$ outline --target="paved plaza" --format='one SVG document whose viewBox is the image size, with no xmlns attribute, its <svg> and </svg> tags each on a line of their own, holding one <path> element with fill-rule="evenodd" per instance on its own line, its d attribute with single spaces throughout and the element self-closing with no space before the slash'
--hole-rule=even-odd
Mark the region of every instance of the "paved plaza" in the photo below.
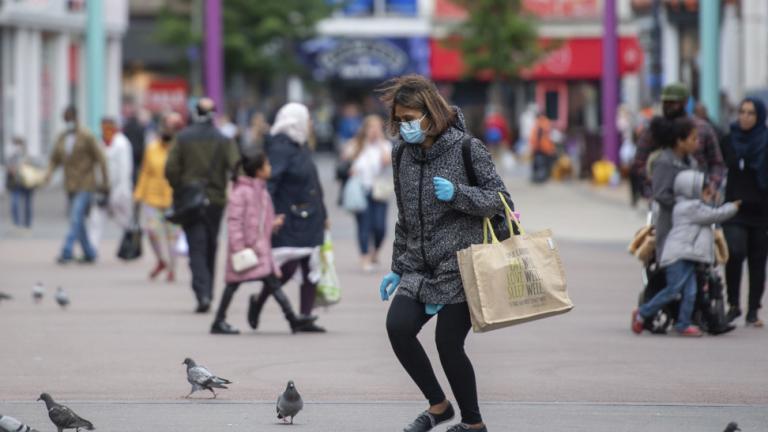
<svg viewBox="0 0 768 432">
<path fill-rule="evenodd" d="M 47 189 L 37 197 L 36 229 L 31 233 L 12 232 L 7 223 L 7 197 L 1 201 L 0 290 L 15 297 L 0 306 L 0 413 L 22 419 L 42 431 L 53 430 L 42 403 L 33 401 L 45 390 L 105 431 L 277 431 L 273 400 L 291 378 L 308 404 L 293 427 L 305 431 L 397 431 L 425 407 L 418 391 L 395 360 L 383 327 L 388 304 L 378 298 L 378 283 L 386 269 L 368 275 L 358 270 L 353 219 L 336 208 L 331 160 L 321 159 L 344 298 L 340 305 L 317 311 L 328 334 L 291 334 L 274 301 L 268 304 L 259 330 L 233 337 L 208 335 L 212 315 L 196 315 L 185 261 L 180 263 L 177 283 L 149 282 L 146 277 L 153 263 L 148 247 L 141 261 L 124 263 L 113 257 L 119 234 L 115 227 L 102 245 L 102 257 L 98 265 L 61 267 L 53 263 L 65 230 L 63 192 Z M 467 348 L 476 368 L 482 410 L 491 431 L 721 431 L 730 420 L 738 421 L 744 431 L 768 431 L 768 347 L 765 331 L 740 327 L 729 335 L 690 340 L 671 336 L 633 335 L 629 329 L 629 314 L 640 290 L 640 266 L 625 250 L 628 237 L 644 222 L 644 215 L 627 207 L 625 190 L 596 190 L 586 184 L 528 185 L 522 173 L 508 176 L 509 188 L 528 231 L 549 227 L 554 230 L 564 261 L 575 310 L 565 315 L 485 334 L 470 335 Z M 189 390 L 182 361 L 188 356 L 235 383 L 214 402 L 199 392 L 193 400 L 182 400 Z M 242 286 L 230 310 L 230 322 L 245 331 L 246 298 L 260 286 L 256 284 Z M 56 285 L 66 288 L 73 301 L 68 310 L 61 310 L 52 299 Z M 426 325 L 421 338 L 435 363 L 434 322 Z M 48 293 L 42 304 L 33 304 L 30 287 L 37 281 L 44 283 Z M 286 291 L 297 302 L 297 284 L 291 284 Z M 224 283 L 219 276 L 217 295 Z M 448 390 L 443 374 L 437 374 Z"/>
</svg>

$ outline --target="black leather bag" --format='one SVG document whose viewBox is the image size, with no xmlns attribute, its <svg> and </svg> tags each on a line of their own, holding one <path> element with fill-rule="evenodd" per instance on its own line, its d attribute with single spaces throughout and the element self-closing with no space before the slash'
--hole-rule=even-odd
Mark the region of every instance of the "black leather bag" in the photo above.
<svg viewBox="0 0 768 432">
<path fill-rule="evenodd" d="M 140 258 L 142 254 L 142 230 L 137 224 L 134 227 L 130 228 L 125 231 L 117 253 L 117 257 L 126 261 L 134 260 Z"/>
<path fill-rule="evenodd" d="M 190 182 L 173 191 L 173 206 L 165 215 L 166 220 L 177 225 L 184 225 L 189 224 L 201 219 L 204 215 L 205 209 L 209 206 L 210 202 L 206 190 L 208 183 L 208 179 Z M 217 164 L 221 154 L 221 145 L 219 145 L 207 171 L 209 175 Z"/>
</svg>

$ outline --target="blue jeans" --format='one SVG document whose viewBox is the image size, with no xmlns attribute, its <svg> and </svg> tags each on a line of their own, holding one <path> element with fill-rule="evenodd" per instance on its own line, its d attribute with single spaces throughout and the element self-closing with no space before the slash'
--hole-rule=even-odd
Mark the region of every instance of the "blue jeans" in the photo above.
<svg viewBox="0 0 768 432">
<path fill-rule="evenodd" d="M 375 250 L 378 250 L 382 244 L 386 233 L 387 211 L 387 202 L 374 201 L 372 197 L 369 193 L 367 209 L 362 212 L 356 214 L 358 238 L 358 242 L 361 254 L 367 255 L 369 251 L 369 246 L 370 238 L 373 237 Z"/>
<path fill-rule="evenodd" d="M 73 259 L 73 248 L 76 241 L 79 241 L 85 258 L 92 259 L 96 259 L 96 253 L 91 245 L 86 231 L 85 222 L 90 204 L 91 200 L 91 192 L 81 191 L 70 195 L 69 210 L 69 229 L 61 253 L 60 257 L 64 259 Z"/>
<path fill-rule="evenodd" d="M 675 324 L 675 329 L 679 331 L 685 330 L 691 323 L 691 318 L 693 311 L 697 293 L 696 266 L 695 262 L 684 260 L 679 260 L 665 269 L 666 274 L 667 286 L 659 292 L 649 301 L 639 308 L 639 314 L 644 318 L 650 317 L 667 304 L 675 300 L 678 295 L 682 293 L 682 299 L 677 320 Z"/>
<path fill-rule="evenodd" d="M 12 218 L 15 226 L 31 227 L 32 217 L 32 194 L 34 192 L 30 189 L 20 187 L 12 188 Z"/>
</svg>

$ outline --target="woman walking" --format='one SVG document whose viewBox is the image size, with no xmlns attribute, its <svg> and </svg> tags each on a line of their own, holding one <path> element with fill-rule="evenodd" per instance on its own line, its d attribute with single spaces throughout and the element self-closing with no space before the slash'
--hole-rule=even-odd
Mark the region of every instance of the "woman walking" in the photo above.
<svg viewBox="0 0 768 432">
<path fill-rule="evenodd" d="M 309 318 L 316 300 L 316 289 L 319 278 L 313 268 L 311 257 L 318 252 L 324 241 L 324 232 L 328 225 L 326 208 L 323 199 L 323 192 L 316 167 L 312 159 L 311 151 L 307 145 L 311 129 L 311 122 L 308 109 L 304 105 L 297 103 L 288 103 L 279 110 L 266 145 L 267 154 L 272 167 L 272 173 L 268 185 L 276 213 L 285 215 L 284 227 L 274 234 L 272 241 L 273 253 L 282 273 L 280 281 L 281 286 L 291 279 L 300 267 L 302 274 L 302 282 L 300 290 L 300 306 L 301 318 Z M 324 332 L 325 330 L 309 319 L 306 324 L 294 329 L 300 332 Z M 268 297 L 263 292 L 261 296 L 253 296 L 251 307 L 259 310 Z"/>
<path fill-rule="evenodd" d="M 271 295 L 277 300 L 294 333 L 301 326 L 310 323 L 312 319 L 296 316 L 288 298 L 282 290 L 279 279 L 280 271 L 275 264 L 272 255 L 271 239 L 272 233 L 280 229 L 284 221 L 284 215 L 275 215 L 273 204 L 266 187 L 266 182 L 271 174 L 271 166 L 264 153 L 255 156 L 242 158 L 234 170 L 233 187 L 227 209 L 228 255 L 226 266 L 226 287 L 211 330 L 211 334 L 240 334 L 239 330 L 226 323 L 226 313 L 234 295 L 242 282 L 262 281 L 264 285 L 260 296 L 267 298 Z M 252 250 L 257 258 L 256 264 L 243 269 L 236 269 L 233 256 L 247 249 Z M 254 329 L 258 328 L 259 317 L 263 301 L 256 310 L 253 301 L 248 313 L 249 324 Z M 236 175 L 242 167 L 243 175 Z"/>
<path fill-rule="evenodd" d="M 141 166 L 140 174 L 133 195 L 134 201 L 140 204 L 142 226 L 147 235 L 150 244 L 156 258 L 156 263 L 149 275 L 149 279 L 156 279 L 161 273 L 166 272 L 166 280 L 172 283 L 175 279 L 175 253 L 174 249 L 179 232 L 179 228 L 166 220 L 164 215 L 172 203 L 172 189 L 165 176 L 165 167 L 168 154 L 173 144 L 176 130 L 181 124 L 181 116 L 175 113 L 164 116 L 160 129 L 160 136 L 146 148 Z"/>
<path fill-rule="evenodd" d="M 367 206 L 364 211 L 355 213 L 357 225 L 358 243 L 362 257 L 362 269 L 367 272 L 373 271 L 373 266 L 379 263 L 379 251 L 385 237 L 388 201 L 387 193 L 391 190 L 391 181 L 385 177 L 387 167 L 391 165 L 391 156 L 392 146 L 385 136 L 383 123 L 380 117 L 376 115 L 369 115 L 364 120 L 362 126 L 356 135 L 349 143 L 344 152 L 343 159 L 351 162 L 350 175 L 358 178 L 367 193 Z M 369 248 L 371 238 L 373 238 L 373 251 Z"/>
<path fill-rule="evenodd" d="M 727 315 L 728 321 L 733 321 L 742 314 L 740 306 L 740 288 L 744 261 L 747 261 L 749 276 L 749 292 L 746 325 L 763 328 L 764 324 L 758 316 L 765 285 L 766 273 L 766 261 L 768 257 L 768 129 L 766 125 L 766 106 L 759 99 L 747 98 L 740 105 L 738 120 L 731 125 L 731 131 L 724 141 L 722 148 L 728 170 L 725 197 L 726 201 L 742 200 L 742 205 L 735 217 L 722 225 L 728 245 L 730 258 L 726 265 L 726 278 L 729 308 Z"/>
<path fill-rule="evenodd" d="M 12 201 L 11 210 L 14 227 L 18 229 L 31 229 L 33 214 L 33 195 L 34 189 L 25 184 L 21 173 L 24 164 L 29 162 L 25 140 L 20 137 L 13 137 L 13 147 L 11 155 L 8 159 L 7 168 L 6 186 L 11 193 Z"/>
<path fill-rule="evenodd" d="M 454 417 L 454 410 L 440 386 L 427 356 L 417 337 L 424 324 L 437 314 L 436 343 L 441 363 L 461 412 L 461 422 L 449 428 L 449 432 L 469 430 L 487 431 L 479 411 L 474 369 L 464 350 L 464 343 L 471 327 L 470 316 L 459 272 L 456 252 L 473 244 L 482 243 L 482 218 L 502 213 L 504 208 L 499 193 L 508 193 L 494 166 L 490 155 L 480 140 L 471 138 L 471 158 L 477 181 L 475 186 L 470 186 L 462 152 L 462 141 L 468 137 L 463 115 L 458 108 L 448 106 L 432 82 L 418 75 L 409 75 L 392 80 L 383 90 L 383 101 L 390 106 L 390 132 L 400 136 L 393 152 L 396 199 L 398 210 L 391 272 L 383 278 L 380 288 L 381 300 L 386 300 L 398 289 L 389 310 L 386 325 L 391 345 L 398 359 L 429 402 L 429 407 L 405 428 L 404 432 L 424 432 Z"/>
</svg>

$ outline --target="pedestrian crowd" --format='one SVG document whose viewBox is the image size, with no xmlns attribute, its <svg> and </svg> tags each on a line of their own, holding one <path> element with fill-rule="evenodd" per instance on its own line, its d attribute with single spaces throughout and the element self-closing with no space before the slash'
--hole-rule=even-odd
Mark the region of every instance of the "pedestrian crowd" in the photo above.
<svg viewBox="0 0 768 432">
<path fill-rule="evenodd" d="M 651 209 L 651 229 L 641 230 L 631 249 L 651 251 L 642 254 L 647 278 L 641 298 L 641 306 L 632 312 L 631 330 L 639 334 L 645 330 L 660 333 L 673 321 L 676 332 L 684 336 L 700 336 L 704 333 L 721 334 L 735 329 L 733 322 L 742 315 L 741 283 L 744 261 L 748 262 L 749 290 L 745 320 L 747 327 L 763 328 L 764 322 L 758 317 L 764 290 L 768 252 L 768 129 L 766 125 L 766 106 L 756 98 L 745 98 L 739 106 L 738 117 L 726 134 L 715 128 L 701 107 L 689 115 L 685 108 L 689 100 L 689 90 L 682 84 L 671 84 L 662 91 L 662 115 L 653 118 L 640 136 L 632 165 L 633 193 L 648 196 Z M 725 290 L 717 265 L 725 266 Z M 660 316 L 664 324 L 658 326 Z M 638 247 L 644 243 L 650 247 Z"/>
</svg>

